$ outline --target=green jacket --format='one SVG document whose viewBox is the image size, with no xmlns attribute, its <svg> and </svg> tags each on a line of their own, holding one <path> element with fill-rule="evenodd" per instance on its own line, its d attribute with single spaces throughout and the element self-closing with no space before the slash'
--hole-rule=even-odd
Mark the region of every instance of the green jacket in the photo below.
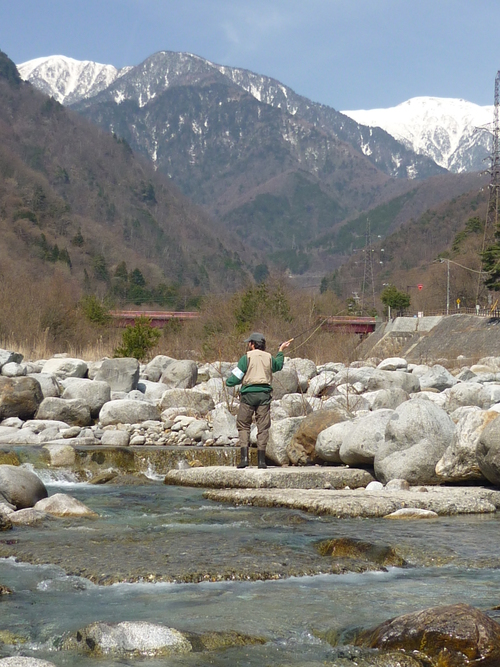
<svg viewBox="0 0 500 667">
<path fill-rule="evenodd" d="M 237 366 L 226 380 L 226 385 L 229 387 L 233 387 L 241 384 L 248 367 L 248 359 L 246 354 L 239 359 Z M 273 390 L 270 384 L 254 384 L 252 385 L 244 385 L 241 390 L 242 394 L 253 392 L 265 392 L 269 393 Z M 283 352 L 278 352 L 276 357 L 271 357 L 272 361 L 272 365 L 271 369 L 273 373 L 282 370 L 284 362 L 284 356 Z"/>
</svg>

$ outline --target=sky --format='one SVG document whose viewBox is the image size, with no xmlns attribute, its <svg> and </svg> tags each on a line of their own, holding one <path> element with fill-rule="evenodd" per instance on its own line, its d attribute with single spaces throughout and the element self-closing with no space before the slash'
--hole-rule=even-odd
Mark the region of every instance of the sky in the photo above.
<svg viewBox="0 0 500 667">
<path fill-rule="evenodd" d="M 495 76 L 500 67 L 500 1 L 494 0 L 0 0 L 0 48 L 16 63 L 50 55 L 64 55 L 80 60 L 90 60 L 115 66 L 136 65 L 157 51 L 167 50 L 193 53 L 216 63 L 246 69 L 275 78 L 310 99 L 343 110 L 382 108 L 394 106 L 416 96 L 456 97 L 487 106 L 493 102 Z"/>
</svg>

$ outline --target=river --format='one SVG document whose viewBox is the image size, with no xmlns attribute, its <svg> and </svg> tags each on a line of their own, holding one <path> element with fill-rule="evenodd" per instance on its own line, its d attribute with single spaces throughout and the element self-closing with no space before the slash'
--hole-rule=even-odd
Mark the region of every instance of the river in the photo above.
<svg viewBox="0 0 500 667">
<path fill-rule="evenodd" d="M 231 630 L 266 639 L 265 644 L 159 659 L 145 658 L 99 658 L 99 667 L 123 665 L 196 667 L 200 665 L 235 666 L 343 664 L 339 651 L 326 641 L 349 636 L 350 629 L 371 626 L 395 616 L 429 606 L 465 602 L 486 611 L 499 604 L 500 558 L 498 551 L 499 520 L 496 515 L 452 517 L 418 521 L 396 521 L 319 517 L 296 511 L 215 504 L 203 498 L 202 491 L 158 484 L 138 486 L 101 486 L 48 480 L 49 493 L 70 493 L 101 515 L 95 520 L 54 520 L 39 526 L 18 528 L 0 534 L 0 582 L 15 592 L 0 599 L 2 614 L 0 656 L 31 655 L 62 665 L 85 667 L 96 664 L 97 659 L 56 649 L 62 637 L 94 621 L 147 621 L 194 633 Z M 319 541 L 339 537 L 354 538 L 395 547 L 407 562 L 409 567 L 329 575 L 331 558 L 319 555 L 315 545 Z M 253 566 L 263 575 L 267 561 L 270 580 L 252 579 Z M 279 572 L 318 572 L 312 576 L 279 576 Z M 5 640 L 7 632 L 23 644 Z"/>
</svg>

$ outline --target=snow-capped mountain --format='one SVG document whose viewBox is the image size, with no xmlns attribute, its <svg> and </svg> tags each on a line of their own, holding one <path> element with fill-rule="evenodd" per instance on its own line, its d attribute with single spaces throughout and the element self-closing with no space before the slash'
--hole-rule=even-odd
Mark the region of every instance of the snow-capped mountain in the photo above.
<svg viewBox="0 0 500 667">
<path fill-rule="evenodd" d="M 488 165 L 487 158 L 491 151 L 491 124 L 493 120 L 493 106 L 480 106 L 462 99 L 427 97 L 415 97 L 392 108 L 365 110 L 343 111 L 344 114 L 364 125 L 382 128 L 403 144 L 417 153 L 431 158 L 438 164 L 455 173 L 485 170 Z"/>
<path fill-rule="evenodd" d="M 111 65 L 106 65 L 89 61 L 80 61 L 63 56 L 49 56 L 28 61 L 17 66 L 21 77 L 29 81 L 41 91 L 51 96 L 62 104 L 67 105 L 73 104 L 81 100 L 95 95 L 106 88 L 118 78 L 132 68 L 126 67 L 119 70 Z"/>
</svg>

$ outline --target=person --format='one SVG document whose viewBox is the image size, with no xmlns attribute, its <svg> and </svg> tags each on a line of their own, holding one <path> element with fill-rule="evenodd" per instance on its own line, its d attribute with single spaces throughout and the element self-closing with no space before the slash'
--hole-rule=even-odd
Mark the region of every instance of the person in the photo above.
<svg viewBox="0 0 500 667">
<path fill-rule="evenodd" d="M 276 357 L 265 351 L 266 343 L 264 335 L 260 333 L 255 332 L 243 341 L 247 343 L 247 352 L 239 360 L 237 366 L 226 380 L 226 386 L 233 387 L 242 384 L 240 399 L 240 404 L 237 416 L 237 426 L 241 455 L 237 468 L 246 468 L 249 464 L 249 443 L 250 431 L 253 415 L 255 414 L 257 426 L 258 468 L 267 468 L 265 461 L 265 455 L 271 423 L 270 408 L 272 393 L 272 373 L 282 370 L 284 361 L 283 350 L 289 346 L 293 338 L 281 344 Z"/>
</svg>

